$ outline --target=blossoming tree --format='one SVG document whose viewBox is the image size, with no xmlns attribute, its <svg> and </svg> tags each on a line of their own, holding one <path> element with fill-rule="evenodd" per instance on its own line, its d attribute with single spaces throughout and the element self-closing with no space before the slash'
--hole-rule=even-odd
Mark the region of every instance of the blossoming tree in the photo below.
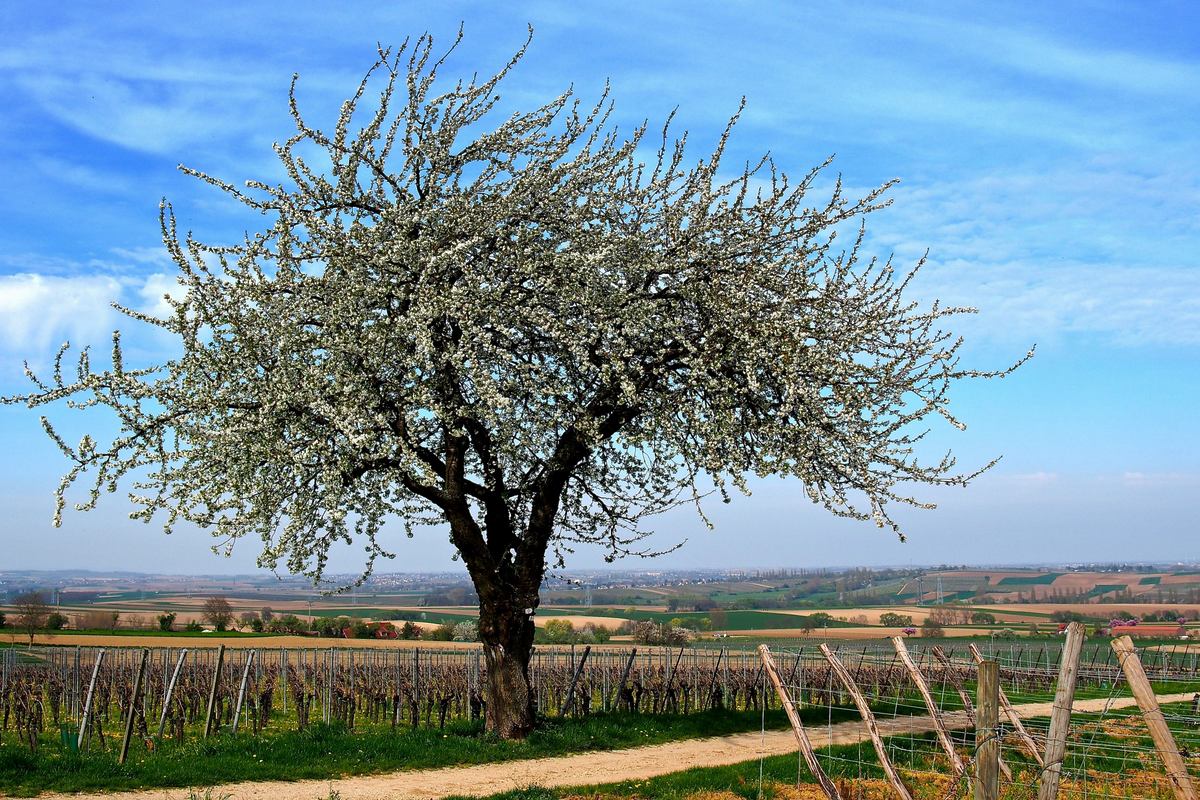
<svg viewBox="0 0 1200 800">
<path fill-rule="evenodd" d="M 57 493 L 57 523 L 72 483 L 85 479 L 84 510 L 127 483 L 136 519 L 200 525 L 227 547 L 247 535 L 262 539 L 261 564 L 321 578 L 333 545 L 356 542 L 366 547 L 364 578 L 392 545 L 384 525 L 445 527 L 477 590 L 487 671 L 487 725 L 504 737 L 522 737 L 535 723 L 527 672 L 542 577 L 578 544 L 599 545 L 610 558 L 647 554 L 645 517 L 713 491 L 744 490 L 750 476 L 790 475 L 815 502 L 837 514 L 897 529 L 888 510 L 896 503 L 922 505 L 904 486 L 966 483 L 950 456 L 926 464 L 914 454 L 923 421 L 938 414 L 953 422 L 946 392 L 958 379 L 1006 374 L 963 370 L 958 361 L 959 340 L 942 329 L 942 320 L 966 309 L 917 306 L 905 294 L 910 273 L 861 255 L 864 216 L 886 204 L 885 187 L 853 200 L 837 184 L 819 203 L 810 198 L 820 167 L 794 181 L 767 158 L 729 175 L 721 161 L 736 115 L 708 157 L 687 162 L 683 139 L 642 126 L 623 135 L 609 123 L 610 100 L 582 107 L 569 90 L 540 108 L 494 120 L 498 86 L 525 53 L 525 47 L 493 77 L 435 86 L 444 62 L 426 36 L 395 51 L 383 50 L 328 134 L 309 124 L 290 92 L 296 134 L 275 148 L 289 181 L 238 185 L 186 169 L 265 217 L 264 228 L 237 244 L 217 246 L 178 234 L 171 207 L 163 204 L 161 229 L 183 290 L 163 319 L 122 307 L 128 316 L 173 334 L 180 354 L 162 364 L 130 369 L 115 333 L 111 366 L 94 370 L 85 349 L 67 376 L 60 351 L 49 381 L 30 372 L 31 393 L 6 399 L 36 407 L 61 401 L 114 412 L 121 430 L 111 441 L 68 444 L 43 417 L 44 427 L 72 463 Z M 834 247 L 838 229 L 852 233 L 847 248 Z"/>
</svg>

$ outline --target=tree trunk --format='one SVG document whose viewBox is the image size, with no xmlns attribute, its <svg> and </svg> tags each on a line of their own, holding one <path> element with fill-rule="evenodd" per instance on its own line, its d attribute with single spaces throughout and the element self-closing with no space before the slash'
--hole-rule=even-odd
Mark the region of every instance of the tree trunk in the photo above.
<svg viewBox="0 0 1200 800">
<path fill-rule="evenodd" d="M 485 657 L 487 690 L 485 724 L 487 729 L 506 739 L 523 739 L 534 729 L 535 721 L 534 699 L 529 680 L 529 667 L 534 635 L 534 627 L 531 615 L 526 613 L 526 608 L 533 609 L 518 602 L 503 602 L 497 607 L 482 600 L 480 632 Z"/>
</svg>

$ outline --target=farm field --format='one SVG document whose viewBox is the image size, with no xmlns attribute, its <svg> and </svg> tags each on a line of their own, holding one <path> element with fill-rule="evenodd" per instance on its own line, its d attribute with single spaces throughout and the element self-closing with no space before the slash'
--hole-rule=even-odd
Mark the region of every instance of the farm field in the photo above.
<svg viewBox="0 0 1200 800">
<path fill-rule="evenodd" d="M 463 643 L 431 640 L 407 640 L 355 639 L 285 635 L 248 635 L 196 634 L 176 633 L 165 635 L 144 634 L 128 631 L 121 631 L 112 634 L 63 632 L 51 634 L 37 633 L 34 639 L 36 645 L 66 647 L 133 647 L 212 648 L 222 644 L 231 649 L 284 649 L 297 650 L 362 648 L 373 649 L 463 649 Z M 23 647 L 29 639 L 16 635 L 4 636 L 13 647 Z"/>
<path fill-rule="evenodd" d="M 853 641 L 885 639 L 903 635 L 904 628 L 844 626 L 829 629 L 829 634 L 819 628 L 808 634 L 795 628 L 759 629 L 752 632 L 754 636 L 776 640 L 794 640 L 798 645 L 810 640 L 814 643 L 825 641 Z M 987 637 L 989 630 L 975 627 L 948 627 L 943 630 L 943 637 L 949 638 L 972 637 Z M 729 635 L 747 638 L 748 631 L 728 631 Z"/>
<path fill-rule="evenodd" d="M 964 603 L 953 607 L 989 613 L 997 617 L 998 623 L 1046 623 L 1054 612 L 1074 612 L 1099 620 L 1106 620 L 1119 612 L 1126 612 L 1141 617 L 1151 613 L 1169 611 L 1184 615 L 1200 616 L 1200 604 L 1127 603 L 1021 603 L 977 604 Z M 881 614 L 894 613 L 909 615 L 917 626 L 935 612 L 935 607 L 929 606 L 902 605 L 904 606 L 831 608 L 823 609 L 840 621 L 852 620 L 858 617 L 865 617 L 868 624 L 879 625 Z M 814 613 L 810 610 L 781 610 L 774 613 L 804 616 Z"/>
<path fill-rule="evenodd" d="M 21 794 L 47 788 L 67 790 L 164 787 L 265 778 L 324 782 L 337 775 L 345 800 L 402 778 L 377 776 L 380 771 L 403 770 L 408 780 L 422 770 L 441 794 L 477 795 L 525 786 L 545 773 L 529 759 L 597 758 L 595 776 L 571 766 L 556 785 L 516 796 L 634 798 L 649 785 L 661 796 L 709 800 L 705 792 L 747 794 L 745 775 L 757 773 L 756 751 L 724 741 L 726 755 L 709 762 L 711 772 L 675 774 L 676 765 L 709 757 L 699 738 L 714 731 L 761 742 L 765 734 L 791 747 L 777 696 L 766 686 L 755 648 L 765 641 L 776 650 L 804 719 L 827 724 L 857 724 L 854 702 L 836 686 L 817 646 L 826 641 L 860 684 L 898 751 L 908 753 L 916 786 L 950 788 L 920 719 L 926 712 L 897 664 L 889 637 L 903 635 L 946 715 L 963 709 L 949 679 L 954 674 L 973 692 L 970 642 L 1007 665 L 1006 688 L 1013 703 L 1041 703 L 1050 699 L 1061 642 L 1051 615 L 1066 611 L 1104 622 L 1115 613 L 1195 615 L 1200 604 L 1145 602 L 1035 602 L 998 602 L 995 590 L 974 604 L 943 573 L 941 591 L 954 601 L 938 608 L 929 597 L 930 572 L 921 575 L 922 590 L 901 603 L 907 577 L 887 577 L 888 603 L 842 603 L 829 575 L 698 582 L 637 592 L 654 603 L 543 602 L 533 620 L 541 630 L 554 620 L 609 629 L 607 644 L 577 645 L 538 643 L 534 656 L 535 703 L 545 727 L 532 746 L 501 744 L 482 734 L 484 660 L 477 644 L 426 639 L 479 614 L 472 603 L 447 602 L 456 590 L 285 599 L 283 592 L 270 602 L 230 585 L 225 596 L 235 618 L 293 614 L 307 625 L 345 616 L 350 621 L 318 635 L 178 631 L 184 621 L 205 619 L 204 604 L 221 585 L 189 594 L 128 590 L 98 594 L 89 602 L 57 605 L 61 614 L 120 616 L 122 624 L 149 625 L 165 610 L 175 614 L 175 632 L 130 629 L 41 632 L 32 651 L 12 625 L 0 633 L 0 702 L 10 719 L 0 731 L 0 793 Z M 1200 690 L 1200 645 L 1148 637 L 1141 651 L 1156 678 L 1175 675 L 1162 690 Z M 855 792 L 880 791 L 880 772 L 862 744 L 829 740 L 823 748 L 831 773 L 856 784 Z M 77 724 L 97 648 L 108 651 L 99 710 L 79 756 L 67 754 L 62 732 Z M 1086 676 L 1076 696 L 1088 702 L 1112 697 L 1115 660 L 1105 637 L 1085 643 Z M 649 743 L 673 748 L 653 775 L 611 784 L 629 771 L 605 751 Z M 150 648 L 144 703 L 135 714 L 130 759 L 120 770 L 114 766 L 141 647 Z M 1010 571 L 987 577 L 994 589 L 1055 586 L 1070 573 Z M 202 738 L 205 703 L 218 644 L 227 647 L 215 707 L 215 736 Z M 422 639 L 342 638 L 381 622 L 421 629 Z M 762 753 L 768 782 L 795 768 L 795 750 Z M 674 647 L 631 635 L 633 623 L 659 630 L 691 629 Z M 83 759 L 66 782 L 35 786 L 16 776 L 60 774 L 62 757 Z M 13 677 L 30 667 L 47 681 L 39 706 Z M 465 763 L 492 777 L 470 784 L 443 775 L 444 768 Z M 176 700 L 163 701 L 172 668 L 186 649 Z M 888 613 L 909 617 L 916 631 L 881 624 Z M 975 610 L 995 617 L 995 624 L 967 624 Z M 931 655 L 936 644 L 955 666 L 947 670 Z M 274 783 L 247 792 L 279 796 Z M 902 717 L 915 727 L 895 733 Z M 305 752 L 303 769 L 291 766 Z"/>
<path fill-rule="evenodd" d="M 224 663 L 213 738 L 199 739 L 200 699 L 214 674 L 211 649 L 189 658 L 175 699 L 162 703 L 174 652 L 152 651 L 144 702 L 135 707 L 133 749 L 124 768 L 114 764 L 136 653 L 113 654 L 100 671 L 105 692 L 95 710 L 99 730 L 89 731 L 81 754 L 66 752 L 50 719 L 42 718 L 38 747 L 27 747 L 29 689 L 39 685 L 50 702 L 42 706 L 70 729 L 82 701 L 76 691 L 96 653 L 62 648 L 10 649 L 2 666 L 13 729 L 0 732 L 0 792 L 24 795 L 45 788 L 71 791 L 144 787 L 142 792 L 105 796 L 137 800 L 188 795 L 188 786 L 221 784 L 213 796 L 320 798 L 335 790 L 341 798 L 474 796 L 541 784 L 543 794 L 519 794 L 523 797 L 597 796 L 682 797 L 699 789 L 737 792 L 762 759 L 769 781 L 796 779 L 796 747 L 773 692 L 763 693 L 761 663 L 756 654 L 644 652 L 637 657 L 625 698 L 612 707 L 606 702 L 627 653 L 602 650 L 584 673 L 582 703 L 563 716 L 567 679 L 574 671 L 567 651 L 540 654 L 533 668 L 544 728 L 523 744 L 483 737 L 468 698 L 481 661 L 469 651 L 425 653 L 419 661 L 372 650 L 287 656 L 264 650 L 256 663 L 238 654 Z M 776 662 L 831 775 L 847 779 L 878 778 L 861 720 L 820 656 L 807 649 L 776 652 Z M 887 647 L 847 648 L 839 656 L 879 717 L 879 730 L 906 759 L 902 770 L 907 780 L 949 788 L 926 711 Z M 1116 666 L 1089 652 L 1077 692 L 1076 722 L 1092 748 L 1091 773 L 1100 770 L 1098 736 L 1121 735 L 1126 750 L 1134 742 L 1117 728 L 1135 700 L 1110 686 Z M 1044 731 L 1055 679 L 1053 641 L 1012 659 L 1000 648 L 1005 690 L 1037 736 Z M 1189 701 L 1200 685 L 1196 661 L 1175 651 L 1146 661 L 1169 720 L 1185 724 L 1179 735 L 1188 737 Z M 950 684 L 959 679 L 973 693 L 971 667 L 959 660 L 947 671 L 920 641 L 911 650 L 934 691 L 944 722 L 951 731 L 968 730 L 970 722 Z M 238 676 L 250 677 L 245 707 L 238 698 Z M 1012 742 L 1007 756 L 1016 768 L 1026 768 Z M 154 735 L 160 708 L 165 710 L 164 734 Z M 1096 792 L 1096 779 L 1084 777 L 1086 791 Z M 679 764 L 705 765 L 679 774 Z M 62 759 L 76 759 L 71 770 L 62 769 Z M 394 713 L 387 697 L 400 700 Z"/>
<path fill-rule="evenodd" d="M 595 752 L 515 760 L 446 769 L 420 769 L 391 774 L 339 778 L 332 782 L 309 780 L 223 784 L 219 790 L 233 797 L 269 797 L 284 800 L 311 800 L 335 790 L 344 800 L 385 797 L 401 800 L 454 797 L 530 798 L 678 797 L 708 800 L 722 795 L 697 793 L 696 784 L 709 783 L 708 793 L 755 786 L 760 759 L 770 781 L 796 779 L 795 741 L 790 730 L 757 731 L 649 745 L 613 752 Z M 860 745 L 869 739 L 862 721 L 848 720 L 813 729 L 813 744 L 831 758 L 841 758 L 845 763 L 839 771 L 835 764 L 830 771 L 839 777 L 858 778 L 848 769 L 852 765 L 874 776 L 880 768 L 868 759 L 860 763 Z M 923 757 L 931 762 L 935 757 L 928 735 L 933 729 L 930 717 L 911 717 L 886 721 L 879 730 L 889 742 L 921 742 Z M 155 800 L 187 797 L 186 793 L 159 790 L 70 795 L 78 800 Z M 941 798 L 952 782 L 948 775 L 924 787 L 917 783 L 919 797 Z M 1019 707 L 1022 716 L 1033 721 L 1044 718 L 1048 704 L 1026 704 Z M 879 797 L 891 797 L 887 782 L 870 776 L 858 788 L 879 790 Z M 907 777 L 930 781 L 930 764 L 922 764 L 925 770 L 906 769 Z M 968 728 L 964 715 L 946 717 L 951 731 Z M 1095 713 L 1106 700 L 1080 702 L 1080 713 Z M 774 796 L 826 798 L 793 784 L 794 793 Z M 1112 704 L 1117 712 L 1128 707 L 1127 699 Z M 705 765 L 680 773 L 679 764 Z M 1094 777 L 1088 787 L 1094 794 L 1098 787 Z M 741 794 L 731 792 L 728 797 L 741 798 Z"/>
</svg>

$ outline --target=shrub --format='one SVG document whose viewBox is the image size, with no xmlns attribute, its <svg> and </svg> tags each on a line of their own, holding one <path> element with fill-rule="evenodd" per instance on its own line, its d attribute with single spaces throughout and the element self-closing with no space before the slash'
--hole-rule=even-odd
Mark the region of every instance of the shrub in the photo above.
<svg viewBox="0 0 1200 800">
<path fill-rule="evenodd" d="M 887 627 L 908 627 L 912 626 L 912 616 L 900 614 L 893 612 L 886 612 L 880 615 L 880 624 Z"/>
<path fill-rule="evenodd" d="M 981 625 L 986 624 L 996 624 L 996 617 L 988 612 L 976 611 L 971 614 L 970 620 L 973 624 L 977 624 Z"/>
<path fill-rule="evenodd" d="M 555 644 L 560 644 L 574 642 L 576 639 L 576 634 L 572 621 L 561 619 L 552 619 L 547 621 L 543 627 L 543 636 L 548 643 Z"/>
<path fill-rule="evenodd" d="M 424 637 L 434 641 L 453 641 L 455 624 L 450 622 L 446 622 L 441 624 Z"/>
<path fill-rule="evenodd" d="M 319 617 L 313 620 L 312 627 L 321 637 L 341 638 L 345 636 L 347 630 L 352 629 L 354 622 L 348 617 L 340 616 L 338 617 Z"/>
<path fill-rule="evenodd" d="M 458 642 L 475 642 L 479 640 L 478 624 L 472 619 L 457 623 L 453 628 L 452 635 L 452 640 Z"/>
<path fill-rule="evenodd" d="M 411 621 L 405 621 L 400 630 L 399 635 L 401 639 L 410 640 L 420 639 L 422 635 L 422 629 Z"/>
<path fill-rule="evenodd" d="M 273 617 L 265 626 L 267 630 L 273 633 L 281 633 L 300 634 L 304 633 L 308 626 L 300 618 L 293 614 L 287 614 L 280 617 Z"/>
<path fill-rule="evenodd" d="M 67 626 L 68 619 L 65 615 L 56 611 L 49 614 L 46 621 L 46 628 L 50 630 L 61 630 Z"/>
<path fill-rule="evenodd" d="M 921 624 L 921 635 L 924 637 L 936 638 L 945 637 L 944 626 L 939 622 L 931 617 L 929 617 Z"/>
<path fill-rule="evenodd" d="M 594 642 L 602 644 L 607 642 L 611 639 L 612 633 L 608 628 L 602 625 L 597 625 L 589 622 L 583 629 L 584 633 L 590 635 Z"/>
<path fill-rule="evenodd" d="M 173 630 L 173 627 L 177 617 L 177 614 L 173 612 L 165 612 L 157 617 L 159 631 L 169 632 Z"/>
<path fill-rule="evenodd" d="M 665 623 L 661 624 L 646 620 L 642 620 L 633 623 L 633 637 L 636 642 L 643 644 L 677 646 L 684 644 L 690 640 L 691 632 L 684 628 Z"/>
<path fill-rule="evenodd" d="M 194 633 L 202 631 L 202 627 L 197 620 L 193 619 L 188 622 L 185 627 L 185 631 Z"/>
</svg>

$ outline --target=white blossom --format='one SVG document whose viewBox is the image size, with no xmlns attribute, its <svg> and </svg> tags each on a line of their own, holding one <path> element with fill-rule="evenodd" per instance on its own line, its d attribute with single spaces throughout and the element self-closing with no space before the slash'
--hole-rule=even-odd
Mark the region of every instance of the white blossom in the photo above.
<svg viewBox="0 0 1200 800">
<path fill-rule="evenodd" d="M 586 107 L 569 90 L 538 109 L 495 119 L 498 86 L 525 49 L 494 77 L 442 86 L 429 38 L 380 56 L 328 134 L 309 126 L 290 92 L 296 134 L 275 146 L 289 181 L 234 184 L 184 168 L 263 215 L 266 227 L 233 245 L 212 245 L 179 233 L 171 206 L 161 207 L 162 235 L 184 289 L 163 319 L 123 307 L 124 314 L 177 336 L 182 355 L 163 364 L 130 370 L 115 335 L 110 369 L 95 371 L 83 350 L 74 378 L 64 377 L 60 350 L 51 380 L 5 402 L 110 409 L 121 425 L 114 440 L 69 446 L 45 420 L 46 431 L 73 463 L 57 492 L 56 525 L 71 484 L 88 475 L 86 510 L 128 478 L 137 519 L 161 518 L 168 532 L 182 520 L 210 529 L 222 549 L 251 534 L 262 539 L 261 564 L 320 577 L 333 544 L 358 542 L 365 547 L 366 569 L 387 552 L 383 524 L 445 524 L 474 579 L 537 588 L 545 568 L 582 543 L 599 544 L 613 558 L 642 550 L 645 518 L 680 503 L 699 503 L 706 487 L 747 491 L 751 476 L 787 475 L 830 512 L 898 530 L 889 510 L 896 503 L 928 507 L 904 487 L 966 483 L 950 454 L 926 463 L 916 455 L 925 420 L 938 416 L 960 425 L 949 409 L 949 388 L 961 378 L 1002 376 L 959 366 L 960 340 L 942 329 L 943 321 L 970 309 L 917 306 L 905 294 L 913 273 L 862 253 L 865 227 L 843 248 L 834 232 L 886 205 L 886 185 L 861 197 L 811 197 L 823 164 L 796 181 L 767 157 L 728 178 L 721 159 L 738 117 L 731 119 L 712 154 L 693 162 L 667 120 L 650 163 L 638 161 L 652 137 L 646 125 L 621 134 L 610 122 L 609 95 Z"/>
</svg>

